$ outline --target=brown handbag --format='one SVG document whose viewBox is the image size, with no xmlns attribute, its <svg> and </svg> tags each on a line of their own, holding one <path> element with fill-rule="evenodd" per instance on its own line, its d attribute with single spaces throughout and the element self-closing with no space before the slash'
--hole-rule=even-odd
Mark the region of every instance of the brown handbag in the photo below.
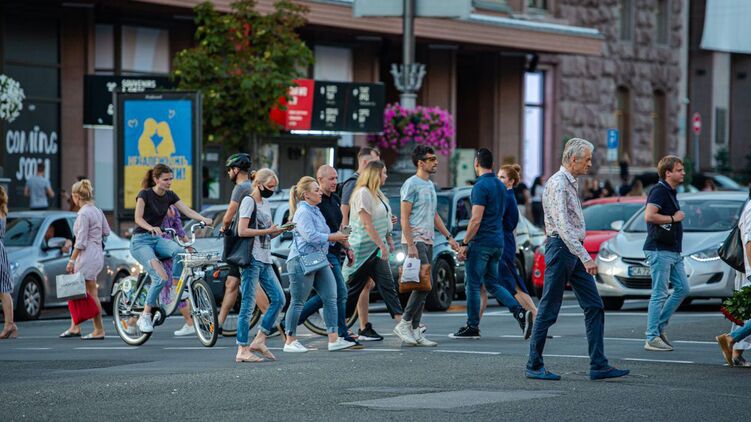
<svg viewBox="0 0 751 422">
<path fill-rule="evenodd" d="M 401 281 L 402 275 L 402 266 L 399 267 L 399 293 L 407 293 L 413 291 L 417 291 L 428 292 L 432 290 L 431 277 L 431 267 L 428 263 L 427 265 L 422 265 L 420 269 L 419 283 L 411 282 L 407 282 L 405 283 Z"/>
</svg>

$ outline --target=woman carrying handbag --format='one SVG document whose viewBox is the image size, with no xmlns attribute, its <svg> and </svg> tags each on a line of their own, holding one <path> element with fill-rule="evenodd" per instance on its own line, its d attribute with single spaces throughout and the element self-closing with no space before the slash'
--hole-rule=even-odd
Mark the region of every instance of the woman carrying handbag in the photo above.
<svg viewBox="0 0 751 422">
<path fill-rule="evenodd" d="M 101 312 L 101 306 L 98 296 L 96 280 L 104 265 L 104 238 L 110 234 L 110 228 L 102 211 L 94 205 L 93 196 L 93 186 L 87 178 L 73 184 L 71 196 L 74 202 L 79 208 L 78 214 L 74 226 L 75 242 L 73 252 L 65 270 L 71 274 L 80 272 L 85 280 L 87 295 L 93 300 L 99 311 L 93 318 L 94 330 L 91 334 L 81 337 L 82 340 L 103 340 L 105 336 Z M 72 318 L 70 328 L 63 332 L 59 337 L 76 337 L 81 335 L 81 329 Z"/>
</svg>

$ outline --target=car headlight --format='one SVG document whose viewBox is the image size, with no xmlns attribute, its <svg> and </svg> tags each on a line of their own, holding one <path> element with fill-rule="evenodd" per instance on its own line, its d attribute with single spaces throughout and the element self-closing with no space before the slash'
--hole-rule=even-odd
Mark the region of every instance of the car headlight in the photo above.
<svg viewBox="0 0 751 422">
<path fill-rule="evenodd" d="M 598 254 L 598 258 L 603 262 L 611 262 L 615 261 L 618 257 L 618 255 L 609 248 L 606 246 L 602 246 Z"/>
<path fill-rule="evenodd" d="M 715 261 L 720 259 L 718 252 L 719 246 L 712 248 L 708 248 L 704 250 L 699 251 L 690 255 L 691 258 L 699 262 L 708 262 Z"/>
<path fill-rule="evenodd" d="M 18 262 L 12 262 L 10 265 L 10 269 L 11 273 L 15 272 L 15 270 L 16 270 L 20 267 L 20 263 Z"/>
<path fill-rule="evenodd" d="M 402 262 L 405 260 L 406 256 L 406 254 L 405 253 L 400 251 L 401 252 L 397 252 L 395 256 L 395 260 L 398 262 Z"/>
</svg>

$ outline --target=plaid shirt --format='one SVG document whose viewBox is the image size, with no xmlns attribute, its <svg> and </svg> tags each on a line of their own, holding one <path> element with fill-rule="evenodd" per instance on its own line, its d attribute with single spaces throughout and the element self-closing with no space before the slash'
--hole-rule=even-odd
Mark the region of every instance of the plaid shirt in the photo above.
<svg viewBox="0 0 751 422">
<path fill-rule="evenodd" d="M 583 243 L 586 233 L 584 220 L 580 201 L 578 195 L 578 184 L 576 178 L 562 166 L 546 183 L 543 195 L 544 221 L 546 233 L 550 236 L 557 236 L 563 241 L 571 253 L 575 255 L 584 263 L 593 260 L 584 247 Z"/>
</svg>

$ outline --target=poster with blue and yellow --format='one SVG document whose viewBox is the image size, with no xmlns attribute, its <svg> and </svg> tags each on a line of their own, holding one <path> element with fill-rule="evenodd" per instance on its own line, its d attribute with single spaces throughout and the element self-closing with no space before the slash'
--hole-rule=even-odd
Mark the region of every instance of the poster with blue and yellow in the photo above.
<svg viewBox="0 0 751 422">
<path fill-rule="evenodd" d="M 158 100 L 124 99 L 123 104 L 123 167 L 123 204 L 125 209 L 134 209 L 138 192 L 142 189 L 141 183 L 146 172 L 158 163 L 166 164 L 174 170 L 172 189 L 186 205 L 193 207 L 193 184 L 194 144 L 195 140 L 193 114 L 193 102 L 189 99 L 166 99 Z"/>
</svg>

